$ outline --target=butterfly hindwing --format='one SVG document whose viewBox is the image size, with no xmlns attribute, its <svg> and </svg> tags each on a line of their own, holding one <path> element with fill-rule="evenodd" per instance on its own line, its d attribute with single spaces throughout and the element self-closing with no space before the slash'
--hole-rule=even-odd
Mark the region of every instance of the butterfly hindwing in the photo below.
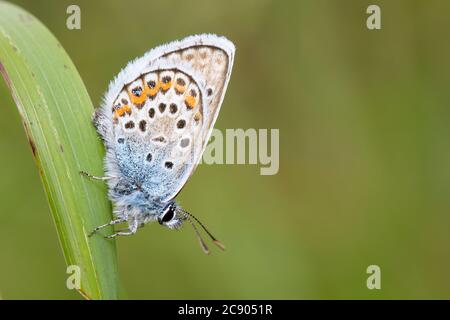
<svg viewBox="0 0 450 320">
<path fill-rule="evenodd" d="M 153 199 L 162 202 L 167 202 L 176 196 L 194 170 L 203 152 L 215 121 L 217 117 L 230 74 L 233 61 L 234 47 L 227 39 L 210 35 L 200 35 L 159 47 L 131 63 L 122 71 L 111 85 L 106 95 L 103 107 L 95 112 L 94 121 L 107 149 L 106 166 L 107 174 L 114 175 L 118 172 L 130 182 L 143 190 Z"/>
<path fill-rule="evenodd" d="M 119 95 L 112 110 L 114 140 L 115 138 L 114 151 L 119 169 L 123 174 L 146 192 L 151 198 L 163 200 L 171 196 L 171 192 L 189 173 L 202 145 L 200 136 L 204 122 L 202 97 L 198 86 L 194 79 L 179 70 L 173 69 L 169 70 L 159 69 L 143 75 L 128 86 Z M 144 94 L 148 96 L 143 99 Z"/>
</svg>

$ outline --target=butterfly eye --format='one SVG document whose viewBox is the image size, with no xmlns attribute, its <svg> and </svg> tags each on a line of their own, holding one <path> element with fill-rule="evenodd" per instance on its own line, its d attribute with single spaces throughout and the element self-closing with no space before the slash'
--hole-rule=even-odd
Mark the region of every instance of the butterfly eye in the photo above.
<svg viewBox="0 0 450 320">
<path fill-rule="evenodd" d="M 161 220 L 161 222 L 166 223 L 172 220 L 175 214 L 175 208 L 172 206 L 170 206 L 168 210 L 165 213 Z"/>
</svg>

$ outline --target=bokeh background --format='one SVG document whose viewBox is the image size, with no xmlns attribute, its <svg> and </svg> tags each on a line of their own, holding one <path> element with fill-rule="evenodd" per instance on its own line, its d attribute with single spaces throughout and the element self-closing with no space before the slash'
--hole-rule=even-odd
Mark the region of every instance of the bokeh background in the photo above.
<svg viewBox="0 0 450 320">
<path fill-rule="evenodd" d="M 94 104 L 98 104 L 109 82 L 127 62 L 157 45 L 192 34 L 208 32 L 225 35 L 236 44 L 237 50 L 233 74 L 216 128 L 280 128 L 280 170 L 276 176 L 260 176 L 258 165 L 201 165 L 179 197 L 183 206 L 200 217 L 227 246 L 225 254 L 216 250 L 209 256 L 204 256 L 191 229 L 172 232 L 153 223 L 134 236 L 118 240 L 119 268 L 124 289 L 128 298 L 307 298 L 369 298 L 450 298 L 450 82 L 449 1 L 399 1 L 328 0 L 278 1 L 259 0 L 217 1 L 138 1 L 13 0 L 41 20 L 56 36 L 72 58 L 86 84 Z M 2 298 L 79 299 L 78 294 L 65 288 L 65 264 L 44 192 L 16 109 L 4 83 L 0 80 L 0 294 Z M 366 27 L 366 7 L 377 3 L 382 9 L 382 31 L 369 31 Z M 368 290 L 366 286 L 366 267 L 373 264 L 381 266 L 382 290 Z M 67 30 L 66 9 L 71 3 L 81 6 L 81 30 Z"/>
</svg>

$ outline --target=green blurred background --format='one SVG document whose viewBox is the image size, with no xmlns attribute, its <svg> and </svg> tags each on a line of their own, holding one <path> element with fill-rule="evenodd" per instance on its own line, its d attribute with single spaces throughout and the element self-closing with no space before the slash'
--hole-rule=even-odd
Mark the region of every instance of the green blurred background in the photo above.
<svg viewBox="0 0 450 320">
<path fill-rule="evenodd" d="M 157 45 L 192 34 L 208 32 L 225 35 L 236 44 L 237 50 L 233 74 L 216 128 L 280 128 L 280 170 L 276 176 L 261 176 L 257 165 L 201 165 L 179 197 L 183 206 L 201 218 L 228 247 L 225 253 L 216 250 L 208 257 L 202 253 L 190 227 L 176 233 L 152 223 L 132 237 L 117 240 L 121 280 L 128 298 L 422 298 L 450 298 L 450 89 L 450 44 L 448 40 L 450 1 L 349 1 L 328 0 L 288 1 L 245 0 L 235 1 L 55 1 L 14 1 L 40 19 L 56 36 L 72 58 L 83 78 L 93 101 L 97 106 L 109 82 L 127 62 Z M 17 111 L 4 83 L 0 80 L 0 227 L 0 296 L 5 299 L 26 298 L 81 298 L 77 293 L 66 289 L 66 268 L 44 192 Z M 382 9 L 382 31 L 369 31 L 366 27 L 366 7 L 377 3 Z M 366 286 L 366 267 L 373 264 L 381 266 L 382 290 L 368 290 Z M 67 30 L 66 9 L 71 3 L 81 6 L 81 30 Z"/>
</svg>

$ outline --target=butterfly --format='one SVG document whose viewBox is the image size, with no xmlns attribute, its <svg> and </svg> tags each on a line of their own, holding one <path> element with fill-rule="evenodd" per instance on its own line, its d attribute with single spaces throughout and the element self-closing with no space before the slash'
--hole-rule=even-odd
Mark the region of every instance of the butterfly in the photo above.
<svg viewBox="0 0 450 320">
<path fill-rule="evenodd" d="M 183 209 L 175 199 L 197 167 L 210 136 L 221 106 L 231 74 L 235 51 L 233 43 L 224 37 L 210 34 L 192 36 L 157 47 L 149 51 L 143 56 L 132 61 L 122 70 L 110 84 L 100 107 L 95 110 L 93 117 L 93 123 L 105 146 L 105 177 L 98 177 L 82 172 L 90 178 L 106 181 L 108 188 L 108 195 L 114 206 L 114 220 L 95 228 L 90 235 L 105 227 L 127 222 L 128 227 L 111 234 L 107 238 L 132 235 L 136 233 L 139 228 L 152 221 L 157 221 L 162 225 L 172 229 L 179 229 L 186 220 L 191 224 L 205 253 L 209 251 L 195 224 L 196 221 L 223 251 L 224 246 L 213 236 L 197 218 Z"/>
</svg>

